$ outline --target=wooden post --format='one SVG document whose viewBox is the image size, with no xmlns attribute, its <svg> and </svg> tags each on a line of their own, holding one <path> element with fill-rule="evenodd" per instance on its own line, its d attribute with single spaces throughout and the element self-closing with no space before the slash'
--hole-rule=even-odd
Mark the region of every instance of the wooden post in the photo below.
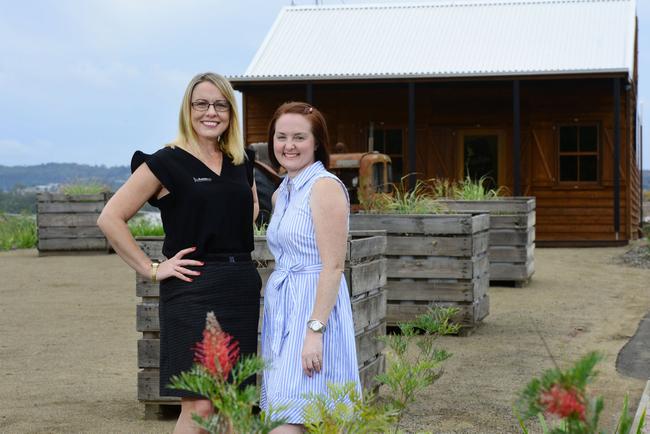
<svg viewBox="0 0 650 434">
<path fill-rule="evenodd" d="M 513 83 L 513 164 L 514 186 L 514 196 L 521 196 L 521 175 L 520 171 L 521 165 L 521 139 L 520 116 L 520 80 L 514 80 Z"/>
<path fill-rule="evenodd" d="M 614 229 L 616 240 L 619 240 L 620 228 L 620 175 L 619 171 L 620 161 L 621 137 L 620 112 L 621 98 L 620 91 L 621 93 L 620 78 L 614 78 L 613 86 L 614 96 L 614 151 L 613 168 L 614 210 Z"/>
<path fill-rule="evenodd" d="M 415 114 L 415 83 L 412 82 L 408 84 L 408 153 L 409 189 L 411 190 L 415 188 L 416 173 L 416 159 Z"/>
</svg>

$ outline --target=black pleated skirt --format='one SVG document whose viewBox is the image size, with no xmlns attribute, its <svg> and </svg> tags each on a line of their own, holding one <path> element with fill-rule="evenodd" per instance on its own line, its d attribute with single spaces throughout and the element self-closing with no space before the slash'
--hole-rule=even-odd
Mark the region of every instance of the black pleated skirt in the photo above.
<svg viewBox="0 0 650 434">
<path fill-rule="evenodd" d="M 185 282 L 173 277 L 160 282 L 160 396 L 201 397 L 190 392 L 168 388 L 170 378 L 190 369 L 194 362 L 194 346 L 201 341 L 206 319 L 207 312 L 213 311 L 223 330 L 234 337 L 239 343 L 241 355 L 257 353 L 261 281 L 254 262 L 249 261 L 240 263 L 217 262 L 205 262 L 205 266 L 193 268 L 201 272 L 200 276 L 193 277 L 193 282 Z M 246 384 L 254 384 L 256 378 L 252 377 Z"/>
</svg>

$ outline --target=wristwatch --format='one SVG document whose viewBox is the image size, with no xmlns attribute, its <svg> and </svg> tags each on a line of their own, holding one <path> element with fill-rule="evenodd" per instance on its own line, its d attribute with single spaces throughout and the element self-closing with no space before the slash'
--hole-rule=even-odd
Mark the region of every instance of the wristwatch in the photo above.
<svg viewBox="0 0 650 434">
<path fill-rule="evenodd" d="M 307 327 L 312 331 L 316 333 L 324 333 L 325 329 L 326 329 L 326 325 L 320 321 L 315 319 L 312 319 L 307 322 Z"/>
</svg>

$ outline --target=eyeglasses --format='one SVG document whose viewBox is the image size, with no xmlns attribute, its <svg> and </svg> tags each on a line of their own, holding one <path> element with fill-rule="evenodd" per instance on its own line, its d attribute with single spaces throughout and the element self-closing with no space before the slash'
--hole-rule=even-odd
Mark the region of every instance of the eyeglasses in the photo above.
<svg viewBox="0 0 650 434">
<path fill-rule="evenodd" d="M 209 110 L 209 107 L 212 106 L 216 112 L 226 112 L 230 110 L 230 104 L 225 100 L 220 100 L 210 103 L 205 100 L 198 100 L 191 103 L 192 108 L 197 111 L 203 112 Z"/>
</svg>

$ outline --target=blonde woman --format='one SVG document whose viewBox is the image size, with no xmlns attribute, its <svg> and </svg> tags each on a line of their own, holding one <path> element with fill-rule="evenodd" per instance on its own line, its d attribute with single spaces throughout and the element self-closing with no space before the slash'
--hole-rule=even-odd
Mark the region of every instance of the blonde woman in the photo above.
<svg viewBox="0 0 650 434">
<path fill-rule="evenodd" d="M 170 144 L 150 155 L 136 151 L 131 162 L 132 175 L 107 204 L 98 220 L 98 224 L 119 256 L 138 273 L 160 283 L 160 395 L 182 397 L 182 410 L 174 432 L 201 432 L 190 417 L 194 413 L 207 417 L 212 411 L 211 401 L 191 393 L 167 388 L 171 376 L 191 368 L 193 361 L 193 346 L 201 340 L 207 311 L 214 311 L 224 330 L 238 339 L 242 355 L 256 353 L 261 281 L 250 255 L 253 248 L 253 223 L 259 210 L 253 175 L 253 153 L 245 151 L 239 126 L 234 90 L 226 79 L 215 73 L 203 73 L 194 77 L 188 85 L 180 108 L 178 137 Z M 126 223 L 147 201 L 160 209 L 165 234 L 163 253 L 167 259 L 159 264 L 151 261 L 138 247 Z"/>
</svg>

